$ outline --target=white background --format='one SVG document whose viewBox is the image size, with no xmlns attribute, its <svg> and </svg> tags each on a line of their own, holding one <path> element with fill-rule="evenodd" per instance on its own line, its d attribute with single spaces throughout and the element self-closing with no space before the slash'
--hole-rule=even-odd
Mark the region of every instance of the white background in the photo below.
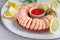
<svg viewBox="0 0 60 40">
<path fill-rule="evenodd" d="M 21 37 L 11 32 L 2 24 L 1 19 L 0 20 L 0 40 L 35 40 L 33 39 L 29 39 Z M 3 5 L 7 0 L 0 0 L 0 11 Z M 55 40 L 60 40 L 60 39 L 52 39 Z"/>
</svg>

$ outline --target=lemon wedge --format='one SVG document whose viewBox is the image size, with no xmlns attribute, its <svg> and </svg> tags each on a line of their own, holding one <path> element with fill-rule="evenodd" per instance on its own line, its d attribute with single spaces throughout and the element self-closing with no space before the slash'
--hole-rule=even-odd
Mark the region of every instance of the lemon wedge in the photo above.
<svg viewBox="0 0 60 40">
<path fill-rule="evenodd" d="M 9 18 L 13 18 L 15 16 L 16 12 L 16 11 L 11 5 L 10 8 L 5 12 L 4 17 Z"/>
<path fill-rule="evenodd" d="M 10 6 L 14 7 L 16 4 L 12 2 L 8 2 L 8 6 L 10 7 Z"/>
<path fill-rule="evenodd" d="M 54 7 L 55 8 L 57 8 L 59 4 L 58 4 L 57 0 L 50 0 L 50 5 Z"/>
<path fill-rule="evenodd" d="M 17 10 L 19 9 L 21 5 L 19 4 L 17 4 L 13 7 Z"/>
<path fill-rule="evenodd" d="M 59 27 L 58 28 L 59 24 L 58 19 L 57 18 L 53 18 L 50 23 L 50 25 L 49 32 L 54 34 L 55 33 L 56 33 Z"/>
<path fill-rule="evenodd" d="M 39 3 L 38 6 L 46 10 L 50 7 L 47 3 Z"/>
<path fill-rule="evenodd" d="M 17 10 L 19 9 L 21 5 L 19 3 L 9 2 L 8 3 L 8 7 L 9 7 L 11 6 Z"/>
</svg>

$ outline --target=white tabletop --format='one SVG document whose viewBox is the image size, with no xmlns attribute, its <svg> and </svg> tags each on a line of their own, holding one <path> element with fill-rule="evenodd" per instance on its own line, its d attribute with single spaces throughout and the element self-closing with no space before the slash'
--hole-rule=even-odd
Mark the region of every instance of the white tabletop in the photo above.
<svg viewBox="0 0 60 40">
<path fill-rule="evenodd" d="M 35 40 L 33 39 L 29 39 L 21 37 L 11 32 L 2 24 L 1 19 L 0 20 L 0 40 Z M 7 0 L 0 0 L 0 11 L 3 5 Z M 58 39 L 53 39 L 56 40 L 60 40 Z"/>
</svg>

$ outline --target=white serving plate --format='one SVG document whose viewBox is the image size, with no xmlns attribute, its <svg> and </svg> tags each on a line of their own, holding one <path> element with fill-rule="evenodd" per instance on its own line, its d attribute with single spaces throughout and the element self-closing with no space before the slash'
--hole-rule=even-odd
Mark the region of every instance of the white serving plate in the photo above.
<svg viewBox="0 0 60 40">
<path fill-rule="evenodd" d="M 56 32 L 58 33 L 52 34 L 51 34 L 47 32 L 41 32 L 43 33 L 39 32 L 40 33 L 32 32 L 28 31 L 22 28 L 18 25 L 16 21 L 13 20 L 15 19 L 7 19 L 3 17 L 4 12 L 6 11 L 8 7 L 7 6 L 8 2 L 6 2 L 3 6 L 1 12 L 1 17 L 2 21 L 6 28 L 7 28 L 12 32 L 20 36 L 26 37 L 26 38 L 39 39 L 50 39 L 59 38 L 60 36 L 60 31 Z M 56 11 L 58 15 L 58 19 L 60 20 L 60 9 L 59 7 Z M 60 29 L 59 28 L 59 30 L 60 30 Z"/>
</svg>

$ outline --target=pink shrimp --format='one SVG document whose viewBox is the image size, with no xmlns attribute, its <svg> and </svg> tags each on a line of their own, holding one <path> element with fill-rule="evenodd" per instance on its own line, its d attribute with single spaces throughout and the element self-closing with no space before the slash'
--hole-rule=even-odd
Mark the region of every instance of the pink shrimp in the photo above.
<svg viewBox="0 0 60 40">
<path fill-rule="evenodd" d="M 42 22 L 41 18 L 40 20 L 39 18 L 39 25 L 38 30 L 41 30 L 42 28 L 42 24 L 43 26 Z"/>
<path fill-rule="evenodd" d="M 53 15 L 46 15 L 45 17 L 50 20 L 53 18 Z"/>
<path fill-rule="evenodd" d="M 37 30 L 39 26 L 39 19 L 34 19 L 36 20 L 36 24 L 34 28 L 34 30 Z"/>
<path fill-rule="evenodd" d="M 26 27 L 28 20 L 29 22 L 30 17 L 27 17 L 22 25 L 24 26 L 22 27 Z"/>
<path fill-rule="evenodd" d="M 49 20 L 45 17 L 41 18 L 44 20 L 46 25 L 46 29 L 48 29 L 49 25 Z"/>
<path fill-rule="evenodd" d="M 22 25 L 24 19 L 28 18 L 24 16 L 22 18 L 22 15 L 21 15 L 18 20 L 21 25 Z"/>
<path fill-rule="evenodd" d="M 41 18 L 42 22 L 42 28 L 43 30 L 46 29 L 46 25 L 44 20 L 42 19 Z"/>
<path fill-rule="evenodd" d="M 21 20 L 21 24 L 22 26 L 27 17 L 23 16 Z"/>
<path fill-rule="evenodd" d="M 31 25 L 30 24 L 30 29 L 34 29 L 34 27 L 36 23 L 35 19 L 33 19 Z"/>
<path fill-rule="evenodd" d="M 32 17 L 27 24 L 26 27 L 27 28 L 29 28 L 32 22 Z"/>
</svg>

